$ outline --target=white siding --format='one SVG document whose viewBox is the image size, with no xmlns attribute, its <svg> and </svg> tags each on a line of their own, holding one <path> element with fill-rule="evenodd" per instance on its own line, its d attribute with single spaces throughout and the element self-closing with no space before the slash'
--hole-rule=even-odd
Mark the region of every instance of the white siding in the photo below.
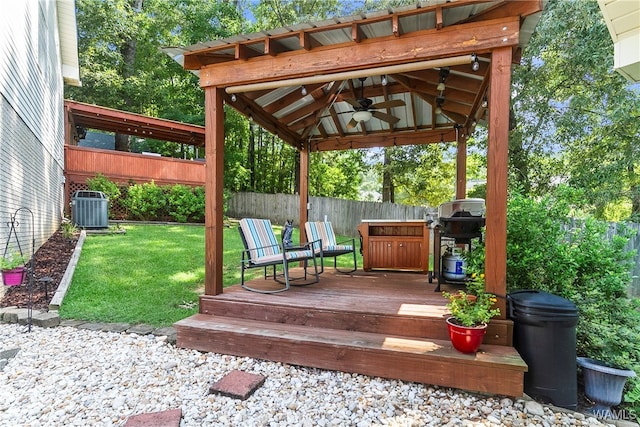
<svg viewBox="0 0 640 427">
<path fill-rule="evenodd" d="M 59 226 L 62 218 L 63 188 L 64 127 L 63 118 L 63 83 L 58 38 L 58 28 L 55 2 L 51 0 L 25 0 L 16 2 L 4 2 L 0 19 L 0 243 L 0 257 L 4 254 L 6 244 L 13 248 L 16 244 L 15 236 L 9 237 L 9 229 L 6 225 L 17 210 L 18 238 L 24 252 L 28 254 L 39 247 Z M 31 244 L 32 232 L 35 237 L 35 249 Z M 29 210 L 33 213 L 33 228 Z"/>
</svg>

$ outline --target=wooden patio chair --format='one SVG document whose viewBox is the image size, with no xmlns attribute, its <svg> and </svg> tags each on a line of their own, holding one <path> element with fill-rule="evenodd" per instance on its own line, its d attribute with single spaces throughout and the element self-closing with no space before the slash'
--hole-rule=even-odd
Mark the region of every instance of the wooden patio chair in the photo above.
<svg viewBox="0 0 640 427">
<path fill-rule="evenodd" d="M 292 281 L 301 279 L 305 281 L 298 286 L 308 285 L 319 282 L 319 276 L 315 254 L 310 244 L 285 248 L 279 243 L 273 230 L 270 220 L 266 219 L 242 218 L 240 222 L 239 231 L 245 248 L 242 254 L 241 271 L 241 286 L 248 290 L 261 293 L 275 293 L 284 291 L 289 289 Z M 274 290 L 268 290 L 253 288 L 245 283 L 244 273 L 246 269 L 264 267 L 264 278 L 268 278 L 267 269 L 269 265 L 273 267 L 273 280 L 285 286 Z M 293 262 L 304 262 L 304 276 L 299 278 L 291 278 L 289 272 L 289 265 Z M 315 280 L 309 282 L 307 278 L 307 268 L 309 259 L 313 262 Z M 283 265 L 283 274 L 277 274 L 276 266 Z"/>
<path fill-rule="evenodd" d="M 357 265 L 355 247 L 355 239 L 346 240 L 341 242 L 337 242 L 335 234 L 332 227 L 331 222 L 321 221 L 316 222 L 305 222 L 305 231 L 308 241 L 312 243 L 315 253 L 320 256 L 321 266 L 320 274 L 324 272 L 324 258 L 334 258 L 334 269 L 341 273 L 347 274 L 357 270 Z M 341 270 L 337 268 L 337 256 L 352 254 L 353 258 L 353 269 L 347 270 Z"/>
</svg>

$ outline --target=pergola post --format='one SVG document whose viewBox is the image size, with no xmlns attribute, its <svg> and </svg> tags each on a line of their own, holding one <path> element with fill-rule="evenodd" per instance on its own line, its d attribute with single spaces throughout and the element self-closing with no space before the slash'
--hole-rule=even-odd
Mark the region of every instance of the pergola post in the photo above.
<svg viewBox="0 0 640 427">
<path fill-rule="evenodd" d="M 223 90 L 216 87 L 205 87 L 205 152 L 206 162 L 205 185 L 205 295 L 217 295 L 223 293 L 223 224 L 224 204 L 223 200 L 224 178 L 224 115 Z"/>
<path fill-rule="evenodd" d="M 467 146 L 466 139 L 464 135 L 459 135 L 459 132 L 457 132 L 456 174 L 456 199 L 462 199 L 466 198 L 466 182 L 467 178 L 466 174 L 467 160 Z"/>
<path fill-rule="evenodd" d="M 509 46 L 492 50 L 492 56 L 490 74 L 490 95 L 488 100 L 489 116 L 488 148 L 487 153 L 487 182 L 485 278 L 486 282 L 486 290 L 499 296 L 506 296 L 506 248 L 507 226 L 507 175 L 509 118 L 512 50 Z M 497 305 L 501 311 L 501 318 L 506 318 L 506 298 L 499 298 Z"/>
<path fill-rule="evenodd" d="M 304 225 L 308 220 L 308 210 L 307 210 L 309 198 L 308 192 L 309 182 L 309 144 L 303 144 L 303 147 L 300 151 L 300 170 L 299 174 L 300 192 L 299 216 L 300 224 L 299 223 L 300 231 L 300 244 L 306 240 L 304 236 Z"/>
</svg>

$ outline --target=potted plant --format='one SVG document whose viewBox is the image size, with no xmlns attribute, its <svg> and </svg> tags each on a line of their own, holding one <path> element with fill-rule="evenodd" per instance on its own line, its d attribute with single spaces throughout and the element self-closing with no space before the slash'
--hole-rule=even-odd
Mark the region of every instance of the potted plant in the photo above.
<svg viewBox="0 0 640 427">
<path fill-rule="evenodd" d="M 493 308 L 497 298 L 492 294 L 484 292 L 483 282 L 484 278 L 481 274 L 480 276 L 473 277 L 470 284 L 475 294 L 467 293 L 461 290 L 456 293 L 443 292 L 443 296 L 448 299 L 447 307 L 451 315 L 446 321 L 451 341 L 455 349 L 463 353 L 475 353 L 482 343 L 483 338 L 486 332 L 487 324 L 491 318 L 500 314 L 499 308 Z"/>
<path fill-rule="evenodd" d="M 637 328 L 637 323 L 631 324 L 631 328 L 621 323 L 619 324 L 608 324 L 602 329 L 598 323 L 592 324 L 593 346 L 581 351 L 584 356 L 577 357 L 577 363 L 580 368 L 584 385 L 585 396 L 595 404 L 589 410 L 597 417 L 616 420 L 618 411 L 611 409 L 621 404 L 626 386 L 629 385 L 630 391 L 635 389 L 637 393 L 640 388 L 636 379 L 636 372 L 638 367 L 636 355 L 626 352 L 619 342 L 629 339 L 637 344 L 637 334 L 628 334 L 630 330 Z M 640 317 L 636 315 L 636 323 Z M 619 307 L 623 310 L 622 302 Z"/>
<path fill-rule="evenodd" d="M 602 418 L 617 419 L 616 413 L 611 410 L 611 406 L 618 406 L 621 402 L 626 379 L 637 376 L 633 370 L 617 368 L 599 360 L 586 357 L 578 357 L 577 362 L 582 370 L 586 396 L 596 404 L 589 410 L 595 415 Z"/>
<path fill-rule="evenodd" d="M 12 253 L 14 254 L 9 254 L 0 259 L 0 269 L 2 273 L 4 286 L 14 286 L 19 285 L 24 281 L 25 267 L 24 269 L 25 259 L 20 253 Z"/>
</svg>

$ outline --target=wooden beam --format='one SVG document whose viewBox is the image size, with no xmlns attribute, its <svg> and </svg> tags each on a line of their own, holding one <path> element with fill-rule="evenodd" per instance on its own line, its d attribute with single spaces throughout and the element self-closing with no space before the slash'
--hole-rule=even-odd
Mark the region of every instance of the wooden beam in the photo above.
<svg viewBox="0 0 640 427">
<path fill-rule="evenodd" d="M 382 133 L 352 136 L 345 136 L 341 138 L 334 138 L 330 137 L 326 139 L 311 142 L 311 151 L 323 151 L 353 149 L 395 146 L 408 145 L 419 145 L 431 143 L 440 143 L 442 138 L 446 141 L 451 141 L 455 140 L 455 130 L 450 127 L 445 128 L 425 129 L 399 134 L 390 134 L 387 132 Z"/>
<path fill-rule="evenodd" d="M 356 43 L 360 43 L 363 37 L 362 31 L 361 30 L 359 24 L 355 23 L 351 25 L 351 36 L 352 40 Z"/>
<path fill-rule="evenodd" d="M 205 188 L 205 295 L 217 295 L 223 293 L 223 225 L 224 203 L 223 199 L 224 177 L 224 113 L 223 106 L 224 90 L 213 87 L 205 89 L 205 151 L 206 163 Z"/>
<path fill-rule="evenodd" d="M 294 133 L 288 128 L 272 116 L 265 114 L 262 108 L 254 101 L 244 96 L 236 95 L 235 102 L 231 97 L 225 93 L 225 101 L 227 105 L 235 109 L 240 113 L 252 120 L 269 132 L 279 137 L 285 142 L 298 149 L 302 146 L 298 135 Z"/>
<path fill-rule="evenodd" d="M 506 318 L 506 299 L 501 297 L 506 297 L 506 246 L 507 224 L 507 174 L 508 150 L 509 113 L 511 82 L 511 71 L 512 49 L 506 47 L 494 50 L 492 54 L 489 102 L 489 126 L 487 160 L 486 233 L 485 275 L 486 283 L 486 290 L 499 296 L 497 305 L 501 311 L 501 318 Z"/>
<path fill-rule="evenodd" d="M 299 35 L 299 39 L 300 45 L 304 50 L 309 51 L 314 48 L 321 46 L 321 44 L 316 40 L 313 37 L 310 33 L 301 30 Z"/>
<path fill-rule="evenodd" d="M 304 229 L 304 225 L 308 220 L 308 214 L 307 207 L 309 199 L 308 189 L 309 187 L 309 151 L 308 144 L 304 144 L 303 148 L 300 152 L 300 174 L 299 179 L 300 187 L 299 218 L 300 242 L 301 244 L 306 241 Z"/>
<path fill-rule="evenodd" d="M 281 45 L 280 41 L 278 39 L 269 37 L 265 41 L 264 47 L 265 49 L 265 54 L 272 56 L 276 56 L 285 49 L 281 46 Z"/>
<path fill-rule="evenodd" d="M 428 68 L 448 66 L 459 64 L 469 64 L 471 61 L 471 54 L 450 57 L 384 66 L 372 68 L 344 71 L 336 73 L 330 73 L 280 80 L 274 80 L 227 87 L 226 92 L 230 94 L 255 91 L 260 90 L 267 90 L 287 87 L 329 82 L 342 80 L 346 80 L 350 82 L 354 79 L 364 78 L 372 76 L 428 69 Z"/>
<path fill-rule="evenodd" d="M 467 177 L 466 173 L 467 165 L 467 147 L 466 136 L 458 133 L 456 160 L 456 199 L 462 199 L 466 198 L 466 181 Z"/>
<path fill-rule="evenodd" d="M 519 39 L 519 17 L 511 17 L 484 22 L 456 25 L 438 30 L 427 30 L 408 33 L 398 37 L 392 36 L 361 40 L 357 45 L 359 49 L 354 49 L 355 41 L 328 48 L 287 52 L 274 57 L 267 55 L 242 61 L 231 61 L 202 67 L 200 82 L 201 86 L 228 86 L 297 78 L 307 76 L 323 75 L 330 69 L 333 73 L 394 65 L 489 51 L 494 48 L 502 46 L 517 46 Z"/>
</svg>

